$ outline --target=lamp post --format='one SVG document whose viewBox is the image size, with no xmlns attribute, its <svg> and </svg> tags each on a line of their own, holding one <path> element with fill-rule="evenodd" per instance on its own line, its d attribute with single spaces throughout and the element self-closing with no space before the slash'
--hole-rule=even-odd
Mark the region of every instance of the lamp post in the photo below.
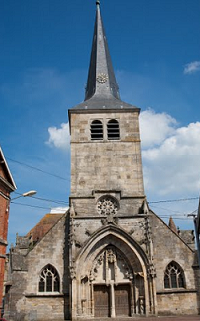
<svg viewBox="0 0 200 321">
<path fill-rule="evenodd" d="M 31 191 L 26 192 L 14 198 L 10 199 L 11 204 L 12 202 L 12 201 L 22 197 L 31 197 L 37 193 L 35 190 L 31 190 Z"/>
</svg>

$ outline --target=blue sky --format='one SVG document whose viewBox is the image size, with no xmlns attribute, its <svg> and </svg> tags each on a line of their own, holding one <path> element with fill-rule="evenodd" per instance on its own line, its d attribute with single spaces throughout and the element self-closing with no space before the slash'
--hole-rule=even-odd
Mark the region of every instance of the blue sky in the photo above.
<svg viewBox="0 0 200 321">
<path fill-rule="evenodd" d="M 1 68 L 0 79 L 0 104 L 1 112 L 0 143 L 18 188 L 17 192 L 22 193 L 32 189 L 37 190 L 37 197 L 48 201 L 34 199 L 22 198 L 11 205 L 9 235 L 9 243 L 14 242 L 16 233 L 25 234 L 51 208 L 56 206 L 67 205 L 70 187 L 70 164 L 68 122 L 68 109 L 80 102 L 84 99 L 84 89 L 87 78 L 95 15 L 95 0 L 57 0 L 0 0 L 0 64 Z M 149 201 L 199 197 L 200 187 L 200 172 L 199 168 L 200 158 L 200 105 L 200 36 L 200 0 L 108 0 L 101 0 L 101 9 L 113 63 L 119 85 L 122 99 L 141 108 L 141 118 L 140 122 L 142 142 L 145 188 Z M 152 209 L 166 220 L 171 214 L 176 220 L 176 224 L 184 228 L 193 228 L 192 221 L 187 219 L 187 214 L 197 209 L 198 199 L 188 201 L 152 204 Z M 61 177 L 52 176 L 17 163 L 17 161 Z M 13 198 L 19 195 L 12 193 Z M 25 206 L 26 204 L 39 207 Z"/>
</svg>

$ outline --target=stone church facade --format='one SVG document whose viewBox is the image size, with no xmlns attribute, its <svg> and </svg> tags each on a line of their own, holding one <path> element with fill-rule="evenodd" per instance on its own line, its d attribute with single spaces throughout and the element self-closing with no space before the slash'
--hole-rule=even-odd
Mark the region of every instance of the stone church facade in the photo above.
<svg viewBox="0 0 200 321">
<path fill-rule="evenodd" d="M 133 317 L 137 315 L 151 316 L 156 315 L 199 314 L 199 268 L 195 258 L 193 236 L 189 231 L 184 233 L 176 230 L 172 220 L 168 227 L 149 207 L 144 193 L 139 129 L 139 115 L 140 109 L 124 102 L 120 99 L 118 87 L 112 65 L 100 11 L 99 1 L 97 1 L 96 19 L 86 93 L 84 102 L 69 110 L 69 117 L 71 140 L 71 184 L 70 207 L 66 214 L 48 214 L 24 237 L 17 237 L 16 246 L 11 249 L 7 276 L 5 317 L 11 321 L 77 320 L 82 319 Z"/>
</svg>

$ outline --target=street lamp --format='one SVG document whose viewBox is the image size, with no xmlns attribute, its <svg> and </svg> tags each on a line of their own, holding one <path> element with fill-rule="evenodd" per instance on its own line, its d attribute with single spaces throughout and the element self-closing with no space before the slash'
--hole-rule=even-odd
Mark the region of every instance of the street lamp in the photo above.
<svg viewBox="0 0 200 321">
<path fill-rule="evenodd" d="M 31 190 L 31 191 L 26 192 L 22 194 L 17 197 L 11 199 L 10 202 L 12 202 L 12 201 L 22 197 L 31 197 L 37 193 L 35 190 Z"/>
<path fill-rule="evenodd" d="M 37 193 L 35 190 L 31 190 L 29 191 L 24 193 L 19 195 L 20 196 L 16 196 L 18 197 L 8 199 L 8 203 L 7 207 L 6 212 L 8 212 L 10 207 L 10 203 L 14 202 L 12 201 L 22 197 L 31 197 Z"/>
</svg>

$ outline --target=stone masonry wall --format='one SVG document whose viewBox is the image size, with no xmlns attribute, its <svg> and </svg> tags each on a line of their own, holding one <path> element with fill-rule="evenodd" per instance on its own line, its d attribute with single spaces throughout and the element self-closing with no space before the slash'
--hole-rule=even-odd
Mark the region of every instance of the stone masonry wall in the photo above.
<svg viewBox="0 0 200 321">
<path fill-rule="evenodd" d="M 154 253 L 154 264 L 156 268 L 156 287 L 158 295 L 158 310 L 160 314 L 198 314 L 198 304 L 197 281 L 195 276 L 195 272 L 193 268 L 195 255 L 193 251 L 180 239 L 178 235 L 171 230 L 162 220 L 153 214 L 150 218 L 152 233 Z M 185 289 L 164 289 L 164 275 L 167 265 L 172 261 L 176 262 L 180 266 L 184 273 L 185 279 Z"/>
<path fill-rule="evenodd" d="M 168 293 L 167 295 L 165 294 L 158 294 L 157 296 L 158 310 L 158 314 L 161 315 L 193 315 L 198 313 L 198 312 L 196 308 L 196 303 L 198 299 L 196 293 Z"/>
<path fill-rule="evenodd" d="M 150 212 L 149 221 L 149 225 L 151 228 L 151 236 L 153 244 L 153 261 L 156 273 L 155 282 L 156 284 L 158 315 L 179 314 L 197 314 L 199 310 L 198 307 L 198 303 L 197 282 L 199 282 L 195 277 L 193 268 L 194 260 L 194 252 L 181 240 L 179 236 L 172 231 L 167 225 L 154 214 Z M 138 243 L 143 251 L 149 256 L 147 242 L 147 235 L 145 215 L 139 215 L 126 217 L 120 216 L 115 223 Z M 76 251 L 75 258 L 83 247 L 86 242 L 88 242 L 97 230 L 103 228 L 103 220 L 97 217 L 86 218 L 77 216 L 73 220 L 73 228 Z M 186 284 L 186 288 L 178 289 L 164 289 L 164 273 L 167 266 L 171 261 L 175 261 L 180 265 L 184 272 Z"/>
<path fill-rule="evenodd" d="M 65 262 L 65 255 L 67 256 L 66 249 L 64 253 L 65 242 L 68 242 L 68 237 L 65 232 L 66 230 L 66 218 L 64 215 L 43 238 L 40 242 L 36 244 L 32 250 L 25 256 L 25 264 L 23 264 L 23 271 L 17 266 L 17 271 L 13 271 L 12 276 L 12 282 L 14 286 L 12 286 L 9 295 L 12 299 L 6 307 L 6 312 L 5 316 L 11 321 L 29 321 L 60 320 L 64 320 L 64 296 L 63 291 L 64 283 L 69 281 L 68 279 L 64 279 L 66 265 Z M 51 264 L 58 272 L 60 279 L 60 292 L 58 293 L 39 292 L 38 288 L 40 272 L 47 264 Z"/>
<path fill-rule="evenodd" d="M 75 241 L 76 249 L 76 256 L 80 251 L 81 249 L 87 241 L 89 241 L 92 235 L 98 230 L 104 227 L 103 223 L 104 224 L 99 217 L 88 218 L 88 219 L 77 217 L 73 219 L 73 229 Z M 146 251 L 145 238 L 145 226 L 144 217 L 140 216 L 142 217 L 137 216 L 139 217 L 125 218 L 122 217 L 118 219 L 118 223 L 117 226 L 128 233 L 128 234 L 132 236 L 136 242 L 141 243 L 141 247 L 144 251 L 145 252 Z M 106 219 L 102 216 L 102 220 Z"/>
<path fill-rule="evenodd" d="M 71 114 L 71 196 L 90 196 L 93 190 L 120 190 L 123 196 L 144 196 L 140 142 L 138 112 L 115 112 L 95 114 L 89 113 Z M 101 141 L 91 141 L 90 126 L 91 122 L 97 119 L 101 120 L 104 127 L 104 139 Z M 114 119 L 118 120 L 120 128 L 120 141 L 111 141 L 107 140 L 107 123 L 110 119 Z"/>
<path fill-rule="evenodd" d="M 118 215 L 121 216 L 129 216 L 138 215 L 140 209 L 144 200 L 144 197 L 139 198 L 129 198 L 129 199 L 121 197 L 120 193 L 116 193 L 106 192 L 107 191 L 100 193 L 95 193 L 89 198 L 84 197 L 78 198 L 75 197 L 70 199 L 71 205 L 73 202 L 74 209 L 77 215 L 80 216 L 86 217 L 95 216 L 99 216 L 97 206 L 99 198 L 103 196 L 110 195 L 114 197 L 119 203 Z"/>
</svg>

